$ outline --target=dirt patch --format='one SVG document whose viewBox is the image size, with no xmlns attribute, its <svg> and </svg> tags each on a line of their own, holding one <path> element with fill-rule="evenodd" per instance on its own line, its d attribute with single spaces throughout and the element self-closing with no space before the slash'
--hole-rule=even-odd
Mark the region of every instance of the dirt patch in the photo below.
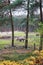
<svg viewBox="0 0 43 65">
<path fill-rule="evenodd" d="M 27 53 L 31 52 L 31 50 L 21 49 L 20 50 L 16 50 L 17 53 Z"/>
<path fill-rule="evenodd" d="M 3 58 L 3 55 L 11 55 L 12 56 L 15 52 L 19 54 L 23 54 L 31 52 L 31 50 L 21 49 L 17 49 L 11 48 L 9 49 L 4 49 L 0 50 L 0 60 L 4 60 L 6 58 Z"/>
<path fill-rule="evenodd" d="M 27 53 L 31 52 L 31 50 L 23 49 L 19 49 L 9 48 L 11 49 L 6 49 L 0 50 L 0 55 L 3 54 L 8 54 L 16 52 L 19 53 Z"/>
<path fill-rule="evenodd" d="M 14 48 L 13 50 L 9 49 L 4 49 L 0 51 L 0 56 L 2 54 L 6 54 L 13 53 L 14 52 Z"/>
</svg>

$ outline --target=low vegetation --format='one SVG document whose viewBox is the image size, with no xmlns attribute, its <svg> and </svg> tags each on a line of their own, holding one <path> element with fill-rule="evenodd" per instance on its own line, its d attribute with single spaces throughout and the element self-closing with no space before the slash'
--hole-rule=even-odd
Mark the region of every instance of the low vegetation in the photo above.
<svg viewBox="0 0 43 65">
<path fill-rule="evenodd" d="M 43 50 L 40 51 L 36 50 L 31 53 L 29 53 L 26 55 L 27 57 L 26 59 L 23 55 L 23 57 L 22 56 L 21 57 L 22 60 L 18 60 L 17 62 L 17 60 L 15 61 L 5 60 L 1 62 L 0 60 L 0 64 L 3 65 L 43 65 Z M 22 58 L 24 58 L 23 60 Z M 28 55 L 29 54 L 31 55 Z M 19 56 L 19 58 L 20 58 L 20 57 Z"/>
</svg>

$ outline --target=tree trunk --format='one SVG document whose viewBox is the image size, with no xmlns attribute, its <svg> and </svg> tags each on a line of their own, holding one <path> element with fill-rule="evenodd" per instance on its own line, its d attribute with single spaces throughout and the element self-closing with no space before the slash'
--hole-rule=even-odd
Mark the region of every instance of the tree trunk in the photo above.
<svg viewBox="0 0 43 65">
<path fill-rule="evenodd" d="M 40 0 L 40 20 L 42 23 L 42 0 Z"/>
<path fill-rule="evenodd" d="M 41 35 L 40 36 L 40 42 L 39 51 L 42 50 L 43 44 L 43 34 Z"/>
<path fill-rule="evenodd" d="M 12 34 L 12 47 L 14 47 L 14 27 L 12 17 L 12 13 L 10 8 L 10 18 L 11 22 Z M 10 0 L 8 0 L 9 5 L 10 4 Z"/>
<path fill-rule="evenodd" d="M 14 47 L 14 27 L 12 17 L 11 11 L 10 10 L 11 18 L 11 22 L 12 34 L 12 47 Z"/>
<path fill-rule="evenodd" d="M 26 28 L 26 35 L 25 46 L 26 50 L 28 46 L 28 37 L 29 25 L 28 27 L 29 23 L 29 0 L 28 0 L 27 5 L 27 17 Z"/>
<path fill-rule="evenodd" d="M 42 0 L 40 0 L 40 21 L 43 22 L 42 19 Z M 41 33 L 40 38 L 40 43 L 39 50 L 42 50 L 42 41 L 43 35 Z"/>
</svg>

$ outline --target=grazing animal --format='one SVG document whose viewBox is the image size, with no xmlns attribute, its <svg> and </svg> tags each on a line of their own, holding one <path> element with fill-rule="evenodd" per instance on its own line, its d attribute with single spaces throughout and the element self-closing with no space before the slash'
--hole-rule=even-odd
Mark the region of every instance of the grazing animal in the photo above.
<svg viewBox="0 0 43 65">
<path fill-rule="evenodd" d="M 25 39 L 24 37 L 19 37 L 15 40 L 17 40 L 21 42 L 23 41 L 24 43 Z"/>
</svg>

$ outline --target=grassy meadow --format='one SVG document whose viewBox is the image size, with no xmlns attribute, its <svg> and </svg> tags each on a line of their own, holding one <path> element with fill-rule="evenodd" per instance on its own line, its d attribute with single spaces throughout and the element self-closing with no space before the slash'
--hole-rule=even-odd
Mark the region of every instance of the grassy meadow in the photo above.
<svg viewBox="0 0 43 65">
<path fill-rule="evenodd" d="M 30 46 L 34 44 L 35 43 L 37 45 L 39 45 L 40 41 L 40 35 L 38 36 L 35 35 L 38 33 L 31 32 L 33 33 L 28 33 L 28 45 Z M 11 45 L 11 39 L 0 39 L 0 49 L 4 48 L 6 46 Z M 25 32 L 17 31 L 15 31 L 14 34 L 14 36 L 22 37 L 25 36 Z M 23 42 L 24 41 L 21 42 L 15 39 L 14 40 L 14 44 L 20 46 L 24 46 L 25 45 L 25 41 Z M 6 36 L 11 36 L 11 34 L 7 34 Z M 3 35 L 0 35 L 1 38 Z"/>
</svg>

